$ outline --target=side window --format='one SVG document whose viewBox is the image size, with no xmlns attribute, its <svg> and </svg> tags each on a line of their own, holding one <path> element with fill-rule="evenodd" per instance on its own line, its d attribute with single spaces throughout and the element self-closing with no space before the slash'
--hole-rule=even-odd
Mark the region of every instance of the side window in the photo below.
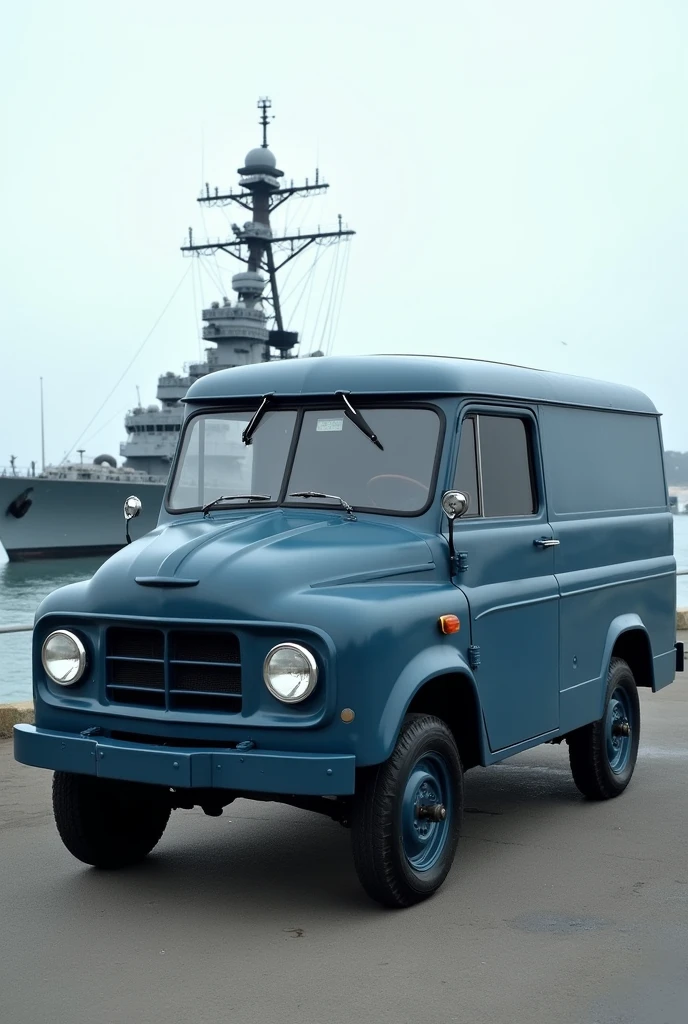
<svg viewBox="0 0 688 1024">
<path fill-rule="evenodd" d="M 478 516 L 480 512 L 479 501 L 475 427 L 475 417 L 469 416 L 464 419 L 461 426 L 460 444 L 453 487 L 465 493 L 469 498 L 469 509 L 463 518 Z"/>
<path fill-rule="evenodd" d="M 478 419 L 481 471 L 483 515 L 487 517 L 532 515 L 537 509 L 534 491 L 528 431 L 525 420 L 516 417 L 480 415 Z"/>
<path fill-rule="evenodd" d="M 465 518 L 473 516 L 496 517 L 533 515 L 537 510 L 538 505 L 532 468 L 531 437 L 527 422 L 518 416 L 480 415 L 466 417 L 461 426 L 460 444 L 454 483 L 454 487 L 468 494 L 470 501 L 469 510 Z"/>
</svg>

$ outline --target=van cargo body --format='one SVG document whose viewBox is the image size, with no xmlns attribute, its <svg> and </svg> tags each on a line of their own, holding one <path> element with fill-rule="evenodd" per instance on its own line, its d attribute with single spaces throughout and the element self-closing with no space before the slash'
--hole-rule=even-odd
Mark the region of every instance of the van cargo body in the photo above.
<svg viewBox="0 0 688 1024">
<path fill-rule="evenodd" d="M 199 805 L 214 815 L 238 797 L 273 799 L 326 813 L 351 829 L 354 858 L 361 882 L 372 897 L 387 906 L 407 906 L 437 891 L 451 867 L 461 830 L 463 773 L 544 742 L 566 743 L 575 783 L 588 800 L 621 795 L 633 775 L 640 730 L 639 686 L 655 691 L 672 682 L 681 651 L 676 643 L 673 526 L 664 474 L 660 416 L 647 396 L 627 387 L 500 364 L 423 355 L 282 360 L 212 373 L 196 382 L 186 396 L 186 418 L 156 529 L 111 557 L 89 581 L 61 588 L 38 609 L 34 634 L 35 725 L 14 728 L 17 760 L 53 770 L 56 823 L 68 848 L 83 861 L 113 867 L 140 859 L 156 846 L 172 809 Z"/>
</svg>

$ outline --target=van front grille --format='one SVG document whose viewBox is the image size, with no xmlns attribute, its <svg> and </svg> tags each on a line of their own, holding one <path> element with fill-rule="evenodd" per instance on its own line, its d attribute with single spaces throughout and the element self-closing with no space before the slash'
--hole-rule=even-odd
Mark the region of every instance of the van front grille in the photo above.
<svg viewBox="0 0 688 1024">
<path fill-rule="evenodd" d="M 114 703 L 171 710 L 206 710 L 236 712 L 241 708 L 241 670 L 239 640 L 233 633 L 207 630 L 170 630 L 130 627 L 110 627 L 106 635 L 106 696 Z"/>
</svg>

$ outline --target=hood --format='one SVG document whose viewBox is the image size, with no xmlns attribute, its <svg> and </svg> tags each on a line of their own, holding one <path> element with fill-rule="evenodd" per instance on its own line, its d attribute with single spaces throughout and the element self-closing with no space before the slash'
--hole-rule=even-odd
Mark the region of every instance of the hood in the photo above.
<svg viewBox="0 0 688 1024">
<path fill-rule="evenodd" d="M 392 521 L 348 520 L 340 513 L 275 509 L 234 515 L 222 513 L 203 519 L 186 517 L 164 525 L 114 555 L 96 573 L 82 594 L 81 609 L 93 613 L 205 618 L 284 619 L 290 594 L 392 577 L 409 572 L 430 572 L 435 568 L 431 550 L 421 534 Z"/>
</svg>

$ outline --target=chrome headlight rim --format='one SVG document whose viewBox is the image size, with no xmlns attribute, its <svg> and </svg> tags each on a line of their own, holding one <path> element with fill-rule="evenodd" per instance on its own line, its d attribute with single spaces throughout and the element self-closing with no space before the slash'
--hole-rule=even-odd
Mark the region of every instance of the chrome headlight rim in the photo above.
<svg viewBox="0 0 688 1024">
<path fill-rule="evenodd" d="M 62 687 L 69 687 L 79 682 L 82 678 L 86 669 L 87 655 L 85 645 L 78 635 L 67 629 L 58 629 L 51 632 L 43 642 L 41 650 L 41 661 L 43 669 L 51 682 Z M 77 670 L 73 677 L 67 680 L 61 680 L 55 677 L 51 671 L 46 660 L 46 650 L 49 642 L 58 636 L 66 637 L 75 645 L 76 649 Z"/>
<path fill-rule="evenodd" d="M 295 642 L 281 642 L 273 647 L 265 657 L 263 665 L 263 679 L 269 693 L 276 699 L 284 704 L 296 704 L 305 701 L 313 692 L 318 682 L 319 670 L 315 656 L 307 647 Z M 282 650 L 292 650 L 304 657 L 308 667 L 309 680 L 305 691 L 295 696 L 289 697 L 279 694 L 273 686 L 269 673 L 270 663 L 275 654 Z"/>
</svg>

